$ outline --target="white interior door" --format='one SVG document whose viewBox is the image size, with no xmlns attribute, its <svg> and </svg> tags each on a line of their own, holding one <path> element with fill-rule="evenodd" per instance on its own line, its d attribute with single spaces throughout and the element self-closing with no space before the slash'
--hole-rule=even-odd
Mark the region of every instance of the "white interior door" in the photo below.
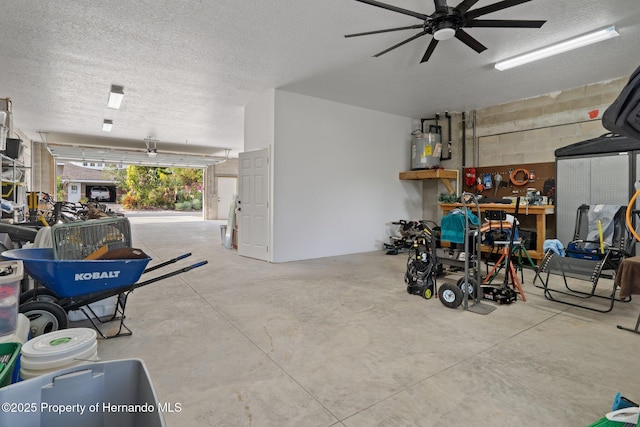
<svg viewBox="0 0 640 427">
<path fill-rule="evenodd" d="M 239 154 L 239 186 L 237 208 L 238 236 L 238 254 L 247 257 L 268 261 L 268 244 L 270 235 L 268 206 L 269 194 L 269 179 L 268 148 Z"/>
<path fill-rule="evenodd" d="M 237 178 L 233 177 L 217 177 L 217 219 L 222 220 L 228 219 L 230 205 L 232 202 L 234 194 L 237 194 Z"/>
</svg>

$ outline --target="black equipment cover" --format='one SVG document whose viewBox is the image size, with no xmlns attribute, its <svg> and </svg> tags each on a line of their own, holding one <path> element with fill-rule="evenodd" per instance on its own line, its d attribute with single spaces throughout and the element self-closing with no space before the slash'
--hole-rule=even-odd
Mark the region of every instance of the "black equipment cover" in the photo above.
<svg viewBox="0 0 640 427">
<path fill-rule="evenodd" d="M 640 140 L 640 66 L 631 75 L 629 81 L 615 101 L 604 111 L 602 118 L 602 124 L 608 130 L 631 138 Z"/>
</svg>

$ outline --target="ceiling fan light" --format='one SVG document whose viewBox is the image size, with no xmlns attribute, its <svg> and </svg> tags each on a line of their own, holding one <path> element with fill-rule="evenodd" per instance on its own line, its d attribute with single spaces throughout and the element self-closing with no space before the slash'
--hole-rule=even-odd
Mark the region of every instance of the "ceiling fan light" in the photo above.
<svg viewBox="0 0 640 427">
<path fill-rule="evenodd" d="M 521 55 L 512 58 L 495 64 L 495 68 L 502 71 L 532 62 L 562 53 L 585 46 L 611 38 L 619 36 L 614 26 L 610 27 L 578 37 L 561 42 Z"/>
<path fill-rule="evenodd" d="M 436 30 L 433 34 L 433 37 L 437 40 L 439 41 L 446 40 L 450 39 L 455 36 L 456 30 L 453 28 L 447 27 Z"/>
</svg>

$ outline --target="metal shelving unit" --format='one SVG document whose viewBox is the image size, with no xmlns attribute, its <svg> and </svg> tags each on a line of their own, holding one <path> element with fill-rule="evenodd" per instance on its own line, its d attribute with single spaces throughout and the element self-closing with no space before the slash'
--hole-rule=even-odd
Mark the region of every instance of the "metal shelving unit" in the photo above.
<svg viewBox="0 0 640 427">
<path fill-rule="evenodd" d="M 0 154 L 2 166 L 1 180 L 2 196 L 2 222 L 21 222 L 25 220 L 25 216 L 27 203 L 26 188 L 24 180 L 25 172 L 25 167 L 23 163 L 4 154 Z"/>
</svg>

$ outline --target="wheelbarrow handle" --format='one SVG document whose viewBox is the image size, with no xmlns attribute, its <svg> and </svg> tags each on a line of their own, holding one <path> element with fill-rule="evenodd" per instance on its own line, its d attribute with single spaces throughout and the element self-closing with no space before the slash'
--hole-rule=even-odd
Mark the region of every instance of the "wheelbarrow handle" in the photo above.
<svg viewBox="0 0 640 427">
<path fill-rule="evenodd" d="M 129 285 L 104 290 L 76 297 L 66 298 L 62 298 L 58 300 L 58 304 L 62 306 L 65 311 L 75 310 L 85 305 L 116 295 L 128 293 L 140 287 L 148 285 L 189 271 L 193 269 L 208 264 L 207 259 L 193 264 L 148 280 Z"/>
<path fill-rule="evenodd" d="M 192 253 L 187 253 L 178 256 L 169 260 L 153 266 L 148 268 L 143 271 L 143 274 L 161 268 L 165 266 L 186 258 L 192 255 Z"/>
<path fill-rule="evenodd" d="M 133 285 L 129 286 L 129 289 L 131 290 L 165 279 L 183 273 L 187 272 L 193 269 L 204 265 L 209 262 L 206 260 L 182 268 L 162 275 L 142 282 L 139 282 Z"/>
<path fill-rule="evenodd" d="M 209 263 L 207 262 L 209 261 L 205 260 L 194 264 L 190 266 L 191 268 L 192 269 L 200 267 Z"/>
</svg>

